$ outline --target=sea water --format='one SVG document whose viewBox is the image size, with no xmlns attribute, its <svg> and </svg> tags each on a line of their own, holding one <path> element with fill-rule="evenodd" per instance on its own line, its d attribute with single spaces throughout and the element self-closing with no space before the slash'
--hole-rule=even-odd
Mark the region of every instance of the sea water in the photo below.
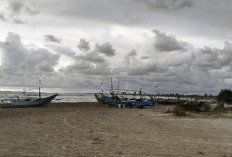
<svg viewBox="0 0 232 157">
<path fill-rule="evenodd" d="M 63 102 L 96 102 L 94 95 L 97 91 L 93 90 L 89 90 L 83 89 L 79 90 L 77 89 L 57 88 L 41 88 L 41 97 L 47 97 L 52 95 L 56 93 L 58 93 L 58 96 L 52 101 L 56 103 Z M 39 97 L 38 94 L 38 89 L 27 87 L 6 87 L 0 86 L 0 103 L 10 102 L 10 99 L 17 99 L 17 96 L 22 99 L 25 98 L 31 98 L 35 99 Z M 24 91 L 26 91 L 26 94 L 24 94 Z"/>
</svg>

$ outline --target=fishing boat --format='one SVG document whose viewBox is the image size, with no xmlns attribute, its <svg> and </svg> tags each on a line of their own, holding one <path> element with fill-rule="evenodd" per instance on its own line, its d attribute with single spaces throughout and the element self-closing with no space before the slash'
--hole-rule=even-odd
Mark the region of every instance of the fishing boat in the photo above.
<svg viewBox="0 0 232 157">
<path fill-rule="evenodd" d="M 111 106 L 115 106 L 113 105 L 128 107 L 133 108 L 131 107 L 144 108 L 146 106 L 154 106 L 154 105 L 156 101 L 153 99 L 134 99 L 136 98 L 128 99 L 123 98 L 125 99 L 123 99 L 117 96 L 118 95 L 111 96 L 113 95 L 109 96 L 108 95 L 101 93 L 96 93 L 95 96 L 96 100 L 100 103 L 102 104 L 106 104 L 110 107 Z"/>
<path fill-rule="evenodd" d="M 39 89 L 39 98 L 35 99 L 28 98 L 26 94 L 26 90 L 23 91 L 23 92 L 13 97 L 14 98 L 10 99 L 10 104 L 5 105 L 1 106 L 2 108 L 19 107 L 32 107 L 41 106 L 45 105 L 49 103 L 58 95 L 57 93 L 48 97 L 42 98 L 41 97 L 41 90 L 40 92 L 41 86 L 41 80 L 39 80 L 39 84 L 40 84 L 39 88 L 35 88 L 31 89 L 28 90 Z M 25 95 L 25 98 L 21 99 L 20 100 L 19 95 L 20 95 L 23 94 Z M 15 99 L 14 97 L 15 97 L 17 98 Z"/>
<path fill-rule="evenodd" d="M 113 86 L 112 77 L 111 79 L 111 89 L 109 93 L 108 94 L 103 92 L 103 90 L 101 93 L 97 93 L 96 92 L 95 97 L 98 102 L 102 104 L 106 104 L 109 106 L 118 105 L 119 107 L 123 106 L 124 107 L 128 107 L 126 106 L 133 108 L 131 107 L 143 108 L 146 106 L 154 106 L 154 105 L 156 101 L 154 97 L 154 95 L 143 93 L 141 88 L 140 91 L 129 90 L 115 89 L 114 91 Z"/>
<path fill-rule="evenodd" d="M 11 106 L 20 106 L 18 107 L 23 106 L 41 106 L 46 104 L 52 101 L 58 94 L 54 94 L 54 95 L 44 98 L 35 99 L 35 100 L 30 99 L 20 100 L 11 100 Z"/>
</svg>

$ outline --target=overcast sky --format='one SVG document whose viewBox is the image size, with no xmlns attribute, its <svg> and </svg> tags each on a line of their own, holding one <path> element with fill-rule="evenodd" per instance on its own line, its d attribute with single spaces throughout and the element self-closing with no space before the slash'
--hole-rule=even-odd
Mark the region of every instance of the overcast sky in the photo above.
<svg viewBox="0 0 232 157">
<path fill-rule="evenodd" d="M 232 0 L 226 0 L 32 0 L 0 0 L 0 7 L 0 85 L 7 86 L 38 86 L 38 76 L 42 73 L 42 82 L 44 87 L 58 87 L 84 89 L 100 89 L 102 81 L 105 89 L 109 88 L 109 81 L 112 76 L 117 87 L 119 79 L 121 88 L 143 89 L 152 92 L 158 83 L 160 92 L 189 94 L 196 93 L 216 93 L 222 88 L 231 88 L 232 82 Z"/>
</svg>

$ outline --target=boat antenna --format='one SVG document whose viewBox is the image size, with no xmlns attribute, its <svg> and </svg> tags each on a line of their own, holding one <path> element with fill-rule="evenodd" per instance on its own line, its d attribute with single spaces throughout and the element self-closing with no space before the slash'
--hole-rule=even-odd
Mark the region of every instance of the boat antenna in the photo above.
<svg viewBox="0 0 232 157">
<path fill-rule="evenodd" d="M 39 99 L 41 99 L 41 90 L 40 92 L 41 84 L 41 79 L 42 75 L 40 73 L 39 82 Z"/>
<path fill-rule="evenodd" d="M 112 76 L 111 79 L 111 91 L 113 94 L 113 85 Z"/>
<path fill-rule="evenodd" d="M 155 86 L 155 92 L 158 97 L 158 86 L 159 88 L 158 84 L 158 82 Z"/>
<path fill-rule="evenodd" d="M 102 93 L 103 95 L 103 81 L 101 81 L 101 85 Z"/>
<path fill-rule="evenodd" d="M 120 86 L 120 81 L 119 79 L 118 86 L 118 90 Z"/>
<path fill-rule="evenodd" d="M 140 93 L 142 93 L 142 75 L 140 78 Z"/>
</svg>

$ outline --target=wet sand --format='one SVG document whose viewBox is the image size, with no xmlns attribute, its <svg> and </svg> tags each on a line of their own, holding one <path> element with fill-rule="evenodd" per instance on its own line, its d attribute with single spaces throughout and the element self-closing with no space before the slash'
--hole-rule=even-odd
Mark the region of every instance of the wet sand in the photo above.
<svg viewBox="0 0 232 157">
<path fill-rule="evenodd" d="M 85 156 L 90 157 L 99 156 L 116 157 L 123 156 L 127 157 L 144 156 L 227 156 L 232 156 L 232 118 L 217 118 L 197 117 L 191 116 L 179 118 L 165 112 L 167 108 L 172 108 L 172 106 L 160 106 L 148 107 L 143 109 L 117 108 L 111 108 L 95 103 L 63 103 L 61 104 L 50 104 L 46 107 L 30 108 L 6 108 L 0 109 L 0 156 L 52 156 L 56 157 L 71 156 Z"/>
</svg>

